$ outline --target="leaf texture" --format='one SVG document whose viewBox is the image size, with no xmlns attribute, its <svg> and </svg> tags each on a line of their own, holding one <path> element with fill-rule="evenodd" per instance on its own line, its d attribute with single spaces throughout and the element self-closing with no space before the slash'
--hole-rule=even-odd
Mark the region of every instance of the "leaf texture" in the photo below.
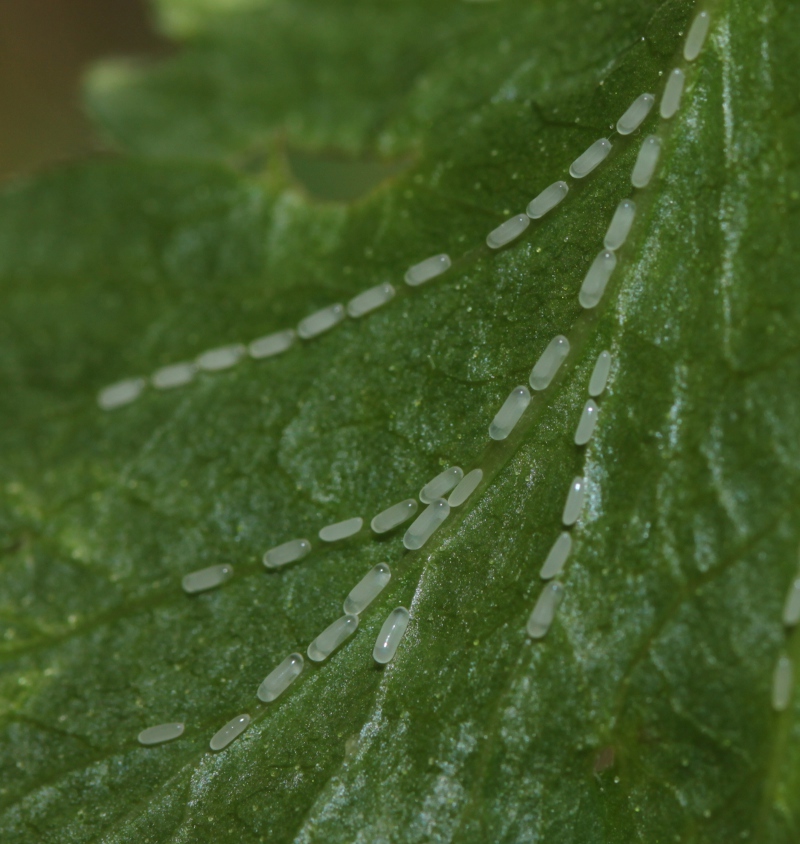
<svg viewBox="0 0 800 844">
<path fill-rule="evenodd" d="M 88 82 L 89 107 L 120 156 L 62 169 L 7 188 L 0 197 L 0 473 L 0 660 L 0 836 L 4 842 L 527 842 L 603 844 L 798 840 L 797 702 L 779 714 L 770 705 L 773 666 L 780 652 L 800 659 L 800 643 L 781 626 L 782 603 L 798 567 L 800 476 L 799 97 L 796 85 L 800 8 L 788 0 L 716 0 L 706 49 L 690 66 L 681 57 L 685 33 L 699 7 L 686 0 L 442 2 L 160 0 L 160 19 L 186 42 L 175 58 L 152 68 L 107 63 Z M 387 280 L 399 291 L 386 307 L 267 360 L 250 360 L 106 413 L 97 407 L 96 393 L 112 382 L 291 326 L 310 313 Z M 369 519 L 451 465 L 484 469 L 484 483 L 419 552 L 404 551 L 401 529 L 325 545 L 315 538 L 321 526 L 356 515 Z M 386 561 L 394 577 L 346 645 L 267 706 L 254 697 L 263 676 L 335 619 L 350 588 L 374 565 Z M 600 306 L 584 311 L 576 296 L 619 201 L 634 194 L 629 178 L 642 141 L 651 132 L 663 138 L 661 162 L 650 186 L 635 193 L 637 218 Z M 567 489 L 575 476 L 586 477 L 587 495 L 564 576 L 565 596 L 548 636 L 533 643 L 524 628 L 540 590 L 539 567 L 559 534 Z M 598 137 L 611 137 L 612 155 L 553 211 L 499 253 L 484 246 L 485 235 L 568 171 L 570 162 Z M 508 440 L 492 443 L 486 431 L 497 409 L 557 333 L 570 337 L 571 353 L 551 387 L 538 394 Z M 687 71 L 680 113 L 664 122 L 656 112 L 629 138 L 612 133 L 617 117 L 645 90 L 658 95 L 676 63 Z M 324 202 L 296 170 L 299 155 L 345 182 L 364 161 L 379 184 L 351 202 Z M 595 435 L 585 448 L 572 442 L 595 359 L 606 348 L 614 360 Z M 380 669 L 370 655 L 383 619 L 398 604 L 411 610 L 411 624 L 393 663 Z M 235 577 L 220 589 L 190 598 L 179 587 L 183 574 L 221 562 L 234 565 Z M 299 536 L 313 541 L 311 556 L 270 573 L 260 563 L 267 548 Z M 407 266 L 442 251 L 455 260 L 448 273 L 414 290 L 401 282 Z M 139 730 L 168 720 L 187 723 L 181 740 L 150 749 L 136 743 Z M 242 737 L 217 755 L 207 749 L 212 733 L 243 711 L 254 719 Z"/>
</svg>

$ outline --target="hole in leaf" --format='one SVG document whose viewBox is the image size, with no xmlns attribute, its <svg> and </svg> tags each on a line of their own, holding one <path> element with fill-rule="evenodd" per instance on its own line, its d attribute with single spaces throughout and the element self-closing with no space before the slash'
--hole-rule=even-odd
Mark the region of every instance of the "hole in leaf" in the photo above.
<svg viewBox="0 0 800 844">
<path fill-rule="evenodd" d="M 351 202 L 367 194 L 381 184 L 405 171 L 413 162 L 412 157 L 390 160 L 371 158 L 355 159 L 334 151 L 314 152 L 289 148 L 286 153 L 292 175 L 312 197 L 318 200 L 332 202 Z"/>
</svg>

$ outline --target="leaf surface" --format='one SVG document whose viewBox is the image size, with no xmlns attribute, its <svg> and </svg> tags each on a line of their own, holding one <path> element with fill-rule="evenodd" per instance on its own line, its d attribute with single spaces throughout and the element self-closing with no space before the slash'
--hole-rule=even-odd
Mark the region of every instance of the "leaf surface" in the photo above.
<svg viewBox="0 0 800 844">
<path fill-rule="evenodd" d="M 800 761 L 793 707 L 779 716 L 770 707 L 772 666 L 783 649 L 796 661 L 800 645 L 781 628 L 781 604 L 798 565 L 800 477 L 800 247 L 794 234 L 800 209 L 800 112 L 796 78 L 800 9 L 788 0 L 715 2 L 708 47 L 690 68 L 681 112 L 667 123 L 654 114 L 629 138 L 609 134 L 621 113 L 644 90 L 660 95 L 696 9 L 687 1 L 438 3 L 161 1 L 162 21 L 187 42 L 176 58 L 151 69 L 114 64 L 97 69 L 88 87 L 92 113 L 123 152 L 118 158 L 63 169 L 8 188 L 0 198 L 0 466 L 1 656 L 0 827 L 3 842 L 586 842 L 794 842 L 797 838 Z M 173 391 L 148 390 L 129 407 L 102 413 L 94 398 L 106 384 L 295 324 L 310 313 L 389 279 L 399 293 L 385 308 L 266 361 L 249 360 Z M 485 482 L 420 552 L 405 552 L 400 531 L 323 546 L 318 528 L 356 514 L 368 519 L 453 464 L 484 468 Z M 256 686 L 285 655 L 305 646 L 338 615 L 349 588 L 381 560 L 391 565 L 394 578 L 345 646 L 270 706 L 256 701 Z M 631 194 L 630 175 L 642 138 L 652 131 L 663 137 L 662 162 L 650 187 L 637 193 L 637 220 L 600 307 L 583 312 L 576 295 L 618 202 Z M 542 587 L 537 571 L 559 531 L 567 488 L 576 475 L 589 485 L 564 581 L 566 595 L 547 638 L 531 644 L 524 625 Z M 572 160 L 601 135 L 613 139 L 610 158 L 512 246 L 495 253 L 484 247 L 485 234 L 566 173 Z M 495 412 L 556 334 L 569 335 L 572 353 L 553 385 L 535 399 L 510 439 L 493 444 L 486 433 Z M 585 449 L 572 443 L 595 359 L 604 348 L 615 357 L 595 436 Z M 411 609 L 412 622 L 394 662 L 378 669 L 370 654 L 383 619 L 398 604 Z M 183 574 L 218 562 L 234 565 L 235 579 L 216 591 L 189 598 L 179 588 Z M 260 555 L 273 545 L 304 535 L 314 542 L 312 556 L 279 572 L 265 572 Z M 441 251 L 455 259 L 449 273 L 413 291 L 401 282 L 408 265 Z M 188 725 L 182 740 L 150 749 L 135 742 L 141 728 L 175 719 Z M 253 715 L 253 725 L 221 754 L 207 751 L 211 734 L 242 711 Z M 358 200 L 322 201 L 364 165 Z"/>
</svg>

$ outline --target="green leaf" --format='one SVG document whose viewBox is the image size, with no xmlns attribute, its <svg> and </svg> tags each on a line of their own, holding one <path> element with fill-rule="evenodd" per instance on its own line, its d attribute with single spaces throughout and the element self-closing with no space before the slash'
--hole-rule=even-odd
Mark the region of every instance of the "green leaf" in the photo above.
<svg viewBox="0 0 800 844">
<path fill-rule="evenodd" d="M 655 114 L 631 137 L 616 136 L 610 158 L 512 246 L 493 254 L 483 245 L 486 234 L 554 180 L 645 91 L 660 94 L 697 8 L 687 0 L 441 2 L 161 0 L 161 20 L 186 43 L 175 58 L 150 69 L 105 64 L 89 81 L 91 111 L 123 154 L 17 183 L 0 195 L 0 518 L 2 645 L 0 685 L 0 836 L 3 842 L 586 842 L 794 842 L 800 820 L 799 699 L 780 715 L 771 708 L 771 676 L 779 653 L 800 659 L 800 643 L 781 627 L 781 606 L 798 564 L 800 477 L 800 240 L 800 97 L 796 84 L 800 7 L 789 0 L 715 0 L 709 44 L 690 67 L 681 112 L 667 123 Z M 314 311 L 389 279 L 399 295 L 381 310 L 265 361 L 250 360 L 172 391 L 147 390 L 130 406 L 103 413 L 95 396 L 107 384 L 290 326 Z M 319 527 L 358 514 L 367 520 L 450 465 L 484 469 L 485 482 L 418 553 L 404 551 L 401 530 L 377 539 L 369 530 L 329 547 L 315 540 Z M 279 701 L 262 706 L 254 693 L 267 672 L 335 619 L 350 588 L 380 560 L 392 565 L 393 582 L 362 617 L 358 632 L 326 663 L 312 665 Z M 583 312 L 576 295 L 618 202 L 631 194 L 630 175 L 642 138 L 653 131 L 664 139 L 661 165 L 650 187 L 637 193 L 637 220 L 600 308 Z M 531 643 L 524 626 L 542 587 L 538 569 L 559 532 L 567 488 L 579 474 L 587 476 L 588 500 L 574 529 L 563 604 L 546 638 Z M 534 400 L 511 438 L 492 443 L 486 430 L 497 409 L 555 334 L 568 334 L 573 348 L 555 383 Z M 594 439 L 583 449 L 572 444 L 594 361 L 607 348 L 615 360 Z M 412 622 L 393 663 L 378 669 L 370 654 L 383 619 L 398 604 L 411 609 Z M 234 565 L 234 580 L 217 590 L 189 598 L 179 587 L 183 574 L 218 562 Z M 315 551 L 295 566 L 267 573 L 260 560 L 267 547 L 306 535 Z M 407 266 L 440 251 L 455 258 L 449 273 L 415 290 L 401 283 Z M 220 754 L 207 750 L 212 733 L 242 711 L 254 716 L 249 730 Z M 166 721 L 186 721 L 181 740 L 148 749 L 135 741 L 140 729 Z"/>
</svg>

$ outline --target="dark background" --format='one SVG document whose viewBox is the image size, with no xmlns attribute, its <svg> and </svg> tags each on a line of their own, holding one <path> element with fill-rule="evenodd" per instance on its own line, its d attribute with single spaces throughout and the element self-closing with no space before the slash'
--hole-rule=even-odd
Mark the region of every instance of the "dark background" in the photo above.
<svg viewBox="0 0 800 844">
<path fill-rule="evenodd" d="M 0 0 L 0 181 L 31 172 L 64 160 L 88 155 L 103 148 L 82 109 L 80 85 L 82 75 L 93 62 L 103 57 L 125 55 L 157 57 L 167 52 L 168 46 L 154 31 L 146 0 Z"/>
</svg>

